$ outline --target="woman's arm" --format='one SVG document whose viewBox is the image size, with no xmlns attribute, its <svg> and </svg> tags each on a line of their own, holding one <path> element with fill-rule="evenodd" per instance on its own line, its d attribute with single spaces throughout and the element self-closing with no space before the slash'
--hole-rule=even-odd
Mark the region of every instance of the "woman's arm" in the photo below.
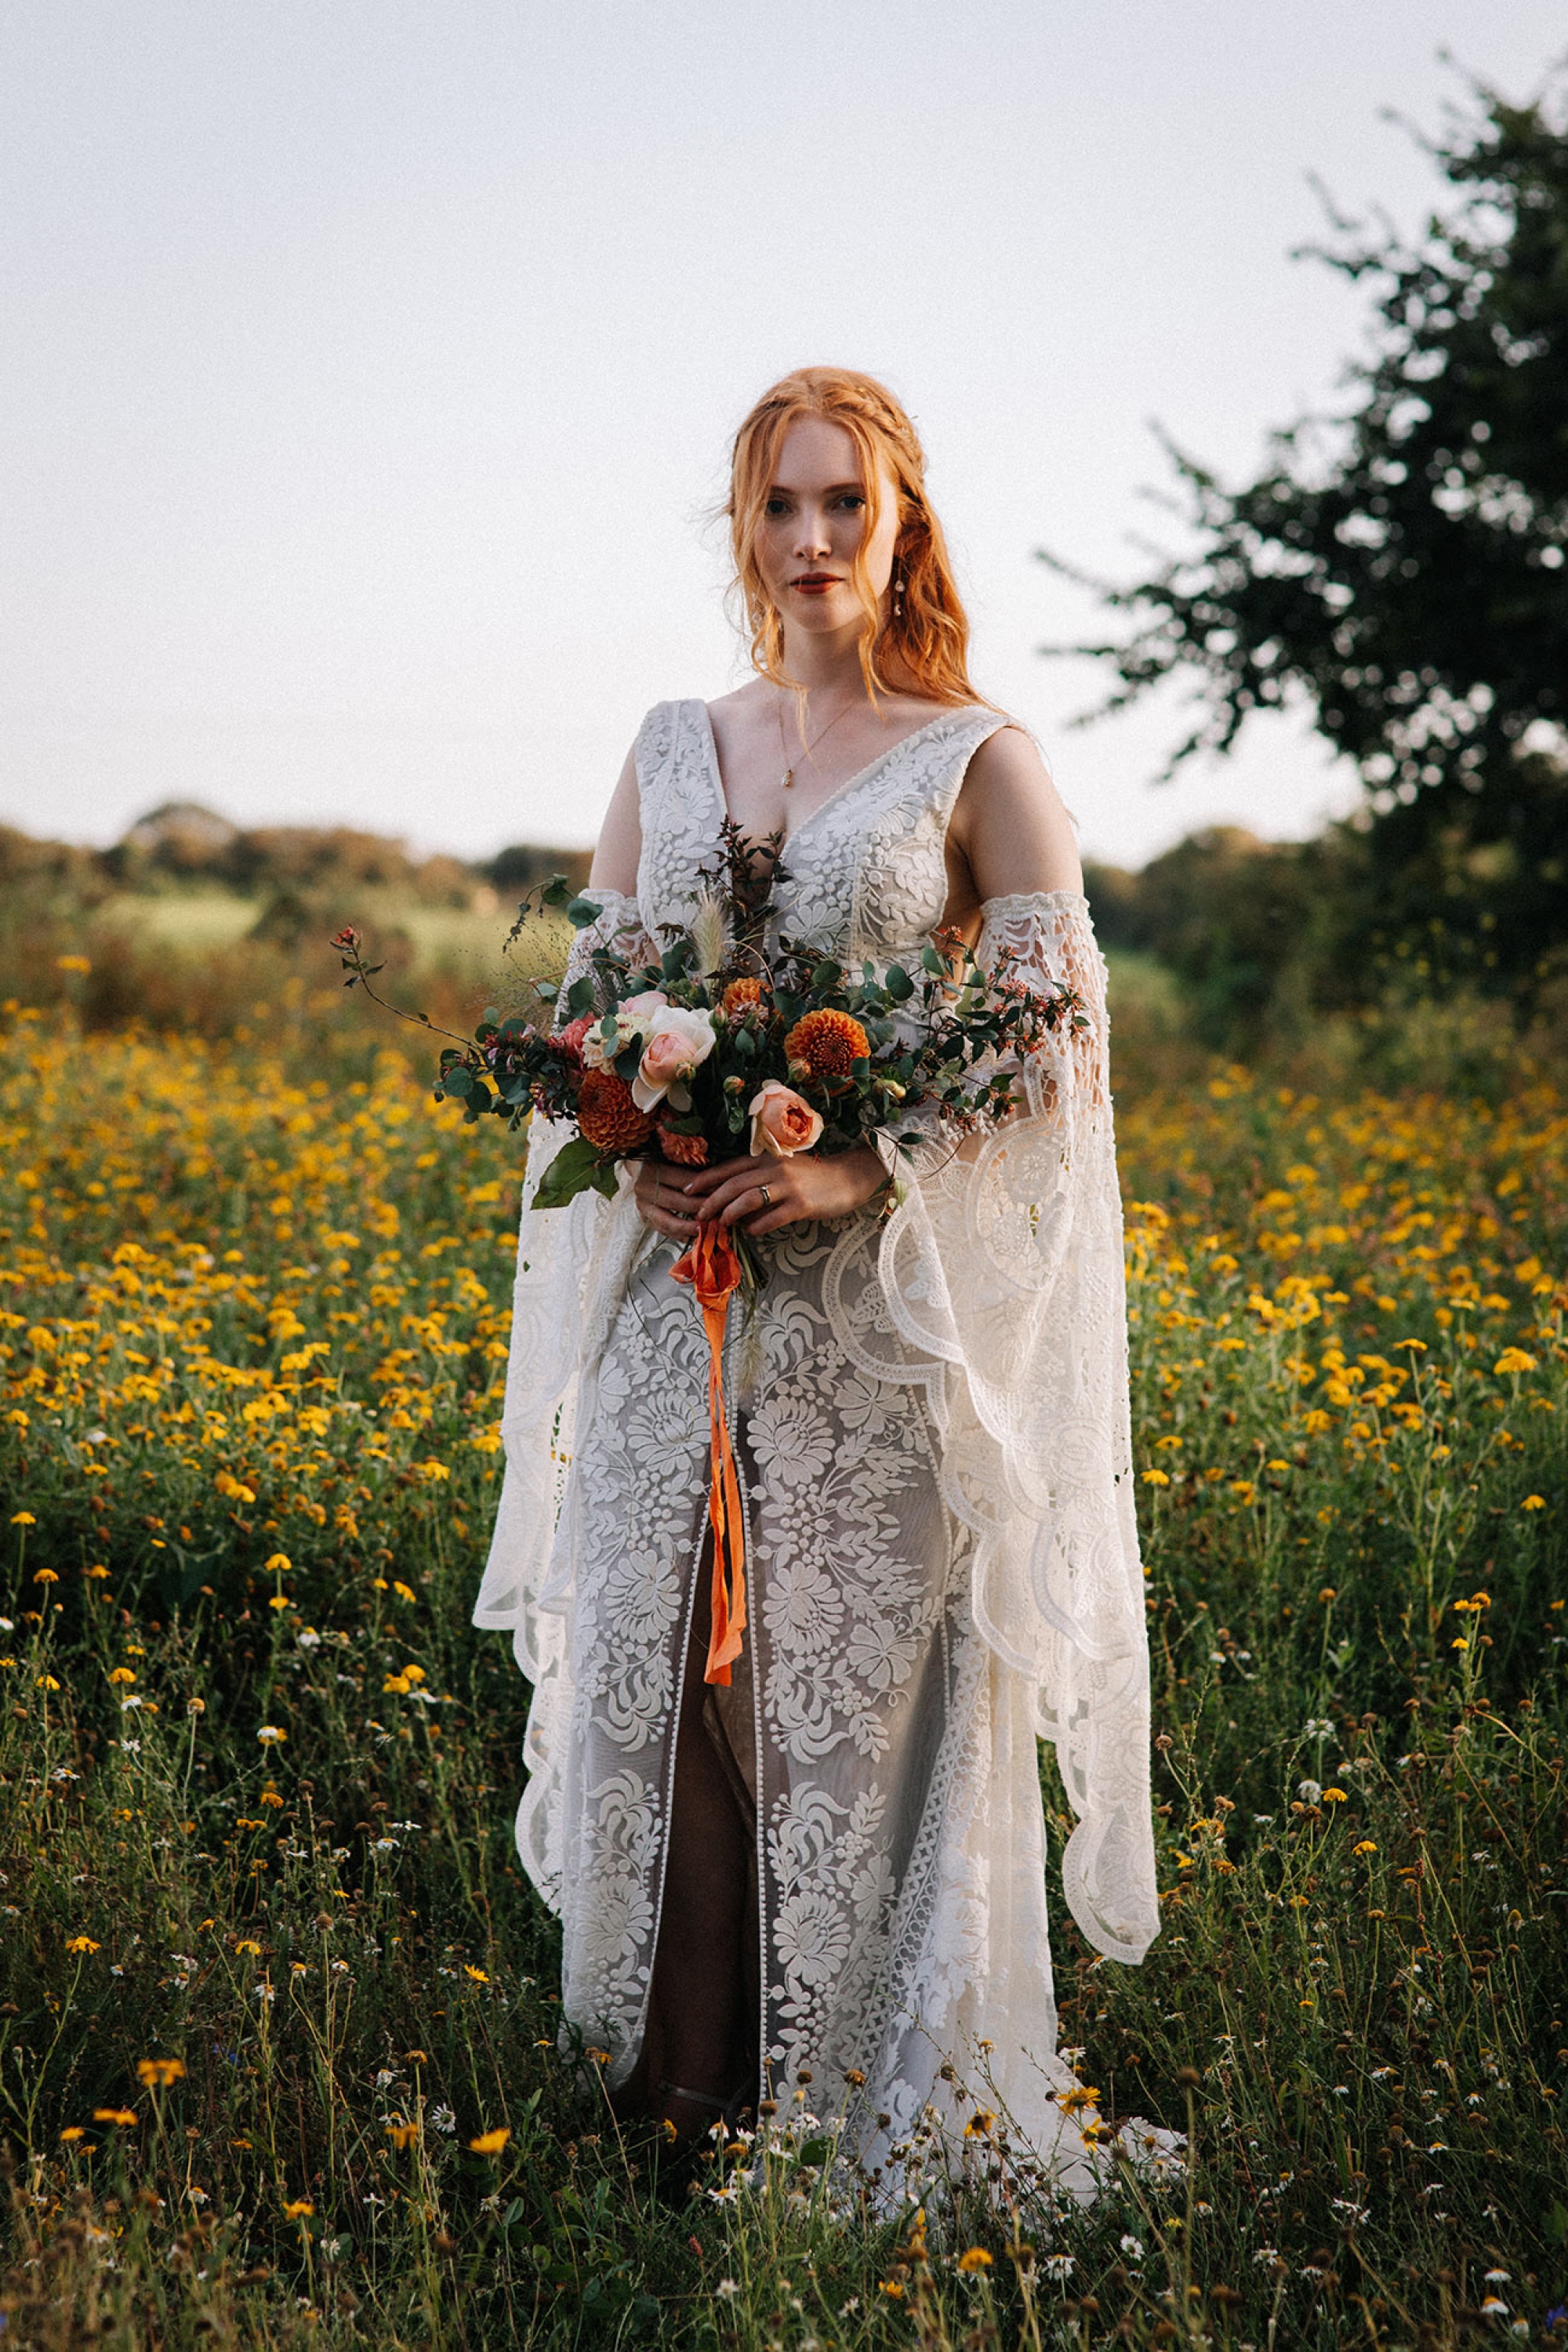
<svg viewBox="0 0 1568 2352">
<path fill-rule="evenodd" d="M 597 918 L 576 932 L 566 961 L 557 1002 L 556 1026 L 564 1025 L 566 999 L 574 982 L 592 973 L 594 953 L 611 945 L 637 964 L 657 960 L 657 946 L 642 929 L 636 899 L 637 870 L 640 854 L 640 829 L 635 750 L 623 767 L 602 832 L 584 894 L 598 905 Z"/>
<path fill-rule="evenodd" d="M 973 755 L 953 811 L 947 837 L 949 895 L 945 920 L 973 938 L 983 905 L 991 898 L 1021 894 L 1082 891 L 1082 874 L 1073 825 L 1034 743 L 1019 728 L 1008 726 L 990 737 Z"/>
<path fill-rule="evenodd" d="M 616 891 L 628 897 L 636 895 L 641 846 L 639 792 L 635 746 L 623 765 L 598 840 L 591 868 L 589 887 Z"/>
</svg>

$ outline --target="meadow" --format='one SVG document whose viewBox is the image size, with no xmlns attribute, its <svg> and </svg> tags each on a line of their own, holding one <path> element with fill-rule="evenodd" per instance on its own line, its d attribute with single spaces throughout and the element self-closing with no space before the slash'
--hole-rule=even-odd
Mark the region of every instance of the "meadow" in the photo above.
<svg viewBox="0 0 1568 2352">
<path fill-rule="evenodd" d="M 683 2210 L 662 2207 L 606 2108 L 593 2057 L 560 2046 L 552 1924 L 520 1873 L 510 1834 L 527 1695 L 504 1643 L 467 1622 L 496 1496 L 520 1139 L 431 1104 L 426 1057 L 294 996 L 220 1037 L 79 1027 L 68 1003 L 0 1012 L 0 2126 L 9 2206 L 0 2333 L 17 2347 L 704 2345 L 843 2352 L 903 2346 L 1424 2347 L 1568 2336 L 1568 1795 L 1563 1783 L 1568 1102 L 1535 1077 L 1477 1093 L 1302 1087 L 1187 1054 L 1121 1097 L 1140 1505 L 1148 1573 L 1163 1934 L 1139 1970 L 1100 1961 L 1058 1909 L 1055 1957 L 1066 2043 L 1102 2116 L 1148 2118 L 1188 2134 L 1188 2163 L 1158 2174 L 1109 2162 L 1106 2193 L 1087 2210 L 1015 2202 L 1005 2123 L 977 2116 L 972 2177 L 896 2221 L 871 2219 L 798 2084 L 752 2147 L 721 2146 Z M 1047 1764 L 1053 1837 L 1068 1824 Z"/>
</svg>

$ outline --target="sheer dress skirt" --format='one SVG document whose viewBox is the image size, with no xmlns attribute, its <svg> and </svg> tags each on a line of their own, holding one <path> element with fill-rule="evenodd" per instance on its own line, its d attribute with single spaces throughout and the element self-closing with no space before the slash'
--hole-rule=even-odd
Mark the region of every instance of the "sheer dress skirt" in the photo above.
<svg viewBox="0 0 1568 2352">
<path fill-rule="evenodd" d="M 747 1519 L 749 1624 L 731 1688 L 713 1690 L 706 1717 L 756 1830 L 761 2058 L 775 2084 L 805 2067 L 827 2087 L 857 2070 L 888 2095 L 921 2026 L 922 1988 L 967 1759 L 972 1780 L 983 1748 L 976 1718 L 989 1695 L 988 1654 L 966 1630 L 969 1573 L 964 1534 L 942 1504 L 925 1381 L 884 1378 L 908 1353 L 886 1326 L 851 1357 L 823 1303 L 826 1282 L 842 1305 L 851 1260 L 875 1251 L 877 1221 L 866 1216 L 783 1236 L 753 1317 L 731 1310 L 725 1364 Z M 610 2051 L 613 2082 L 631 2072 L 640 2047 L 658 1932 L 682 1671 L 704 1552 L 708 1474 L 707 1350 L 689 1291 L 668 1277 L 674 1248 L 661 1244 L 633 1273 L 582 1410 L 571 1482 L 575 1560 L 568 1642 L 574 1710 L 563 1806 L 563 1992 L 566 2015 Z"/>
</svg>

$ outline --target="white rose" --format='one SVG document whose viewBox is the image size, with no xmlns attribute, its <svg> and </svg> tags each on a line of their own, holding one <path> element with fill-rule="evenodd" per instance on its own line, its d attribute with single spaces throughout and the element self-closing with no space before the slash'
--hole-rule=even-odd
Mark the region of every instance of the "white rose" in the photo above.
<svg viewBox="0 0 1568 2352">
<path fill-rule="evenodd" d="M 710 1013 L 668 1006 L 654 1016 L 647 1032 L 639 1067 L 631 1090 L 637 1108 L 647 1113 L 668 1096 L 672 1108 L 681 1112 L 690 1107 L 686 1083 L 714 1048 L 715 1034 Z"/>
<path fill-rule="evenodd" d="M 626 1047 L 647 1032 L 658 1012 L 668 1005 L 668 999 L 661 991 L 649 990 L 625 1001 L 601 1020 L 595 1021 L 584 1037 L 580 1050 L 585 1068 L 601 1068 L 613 1063 Z"/>
</svg>

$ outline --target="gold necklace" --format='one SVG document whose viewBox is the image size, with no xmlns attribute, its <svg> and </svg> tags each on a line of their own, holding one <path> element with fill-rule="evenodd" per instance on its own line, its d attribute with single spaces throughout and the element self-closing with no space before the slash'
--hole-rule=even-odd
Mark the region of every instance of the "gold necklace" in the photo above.
<svg viewBox="0 0 1568 2352">
<path fill-rule="evenodd" d="M 793 788 L 795 781 L 795 764 L 789 760 L 784 731 L 781 698 L 775 708 L 779 730 L 781 751 L 786 761 L 782 780 L 782 789 L 787 791 Z M 827 724 L 809 744 L 805 744 L 803 731 L 803 758 L 810 760 L 815 751 L 829 731 L 846 716 L 850 706 L 847 705 Z"/>
</svg>

